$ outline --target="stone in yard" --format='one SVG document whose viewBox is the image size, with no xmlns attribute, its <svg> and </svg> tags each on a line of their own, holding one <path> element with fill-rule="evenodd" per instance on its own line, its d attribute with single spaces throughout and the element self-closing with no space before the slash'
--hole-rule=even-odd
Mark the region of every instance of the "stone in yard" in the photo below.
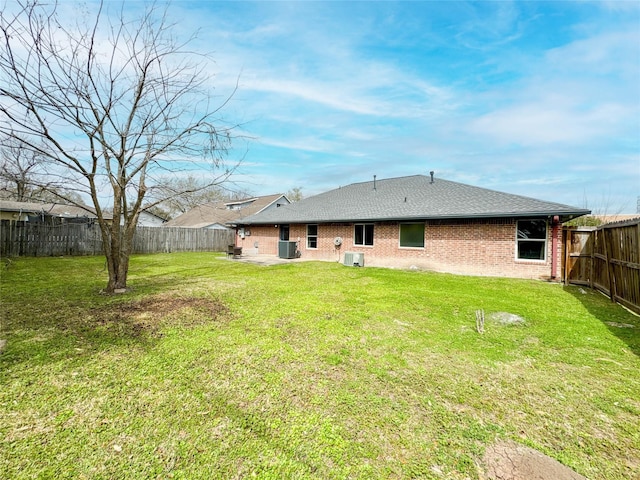
<svg viewBox="0 0 640 480">
<path fill-rule="evenodd" d="M 631 329 L 635 328 L 635 326 L 631 324 L 622 323 L 614 322 L 606 321 L 608 322 L 605 322 L 607 325 L 616 327 L 621 328 L 631 328 Z"/>
<path fill-rule="evenodd" d="M 508 325 L 519 324 L 525 324 L 525 319 L 515 314 L 510 313 L 506 312 L 494 312 L 496 313 L 491 313 L 488 317 L 489 320 L 495 321 L 502 324 Z"/>
<path fill-rule="evenodd" d="M 586 478 L 554 459 L 538 451 L 511 441 L 503 441 L 490 446 L 486 450 L 484 458 L 484 464 L 487 480 L 587 480 Z"/>
</svg>

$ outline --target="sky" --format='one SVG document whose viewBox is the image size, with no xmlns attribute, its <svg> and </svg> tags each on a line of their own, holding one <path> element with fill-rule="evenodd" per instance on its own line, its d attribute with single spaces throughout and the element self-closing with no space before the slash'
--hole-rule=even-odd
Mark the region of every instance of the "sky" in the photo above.
<svg viewBox="0 0 640 480">
<path fill-rule="evenodd" d="M 602 213 L 635 213 L 640 189 L 640 2 L 366 2 L 183 2 L 173 3 L 182 28 L 200 28 L 198 42 L 209 46 L 217 66 L 216 79 L 222 92 L 238 81 L 240 85 L 227 112 L 251 138 L 238 181 L 243 188 L 259 195 L 285 191 L 300 186 L 305 197 L 354 182 L 435 172 L 436 177 L 586 208 Z"/>
<path fill-rule="evenodd" d="M 244 159 L 233 179 L 235 187 L 255 195 L 281 194 L 298 187 L 305 197 L 355 182 L 435 172 L 435 177 L 594 210 L 601 214 L 635 213 L 640 203 L 640 1 L 567 2 L 505 1 L 480 2 L 434 1 L 389 2 L 377 1 L 325 2 L 262 1 L 258 2 L 174 1 L 168 9 L 178 38 L 198 31 L 191 48 L 211 54 L 214 95 L 223 100 L 238 86 L 223 113 L 226 121 L 240 125 L 236 130 L 240 138 L 229 156 Z M 126 2 L 127 9 L 143 3 Z"/>
</svg>

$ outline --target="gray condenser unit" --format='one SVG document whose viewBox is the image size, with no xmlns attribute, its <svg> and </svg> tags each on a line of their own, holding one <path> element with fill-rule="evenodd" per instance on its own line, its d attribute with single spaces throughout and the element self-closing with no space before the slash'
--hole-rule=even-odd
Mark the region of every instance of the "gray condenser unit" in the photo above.
<svg viewBox="0 0 640 480">
<path fill-rule="evenodd" d="M 291 259 L 296 258 L 296 242 L 292 241 L 279 241 L 278 250 L 278 257 L 285 259 Z"/>
<path fill-rule="evenodd" d="M 345 252 L 344 265 L 349 266 L 355 266 L 364 267 L 364 253 L 349 252 Z"/>
</svg>

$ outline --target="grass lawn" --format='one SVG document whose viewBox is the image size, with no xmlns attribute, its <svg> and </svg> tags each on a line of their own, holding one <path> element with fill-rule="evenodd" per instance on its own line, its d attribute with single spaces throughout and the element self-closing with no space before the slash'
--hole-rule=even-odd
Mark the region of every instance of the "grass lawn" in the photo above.
<svg viewBox="0 0 640 480">
<path fill-rule="evenodd" d="M 469 277 L 371 268 L 357 269 L 329 263 L 307 262 L 267 267 L 231 261 L 217 254 L 140 255 L 132 259 L 129 284 L 133 291 L 116 297 L 98 294 L 107 280 L 102 257 L 16 259 L 1 271 L 1 338 L 8 341 L 0 357 L 0 478 L 323 478 L 380 478 L 477 479 L 484 449 L 499 439 L 509 439 L 540 450 L 592 480 L 640 478 L 640 319 L 596 292 L 535 281 Z M 498 311 L 522 316 L 523 323 L 504 323 L 488 318 Z M 485 334 L 477 333 L 475 312 L 480 308 L 486 312 Z"/>
</svg>

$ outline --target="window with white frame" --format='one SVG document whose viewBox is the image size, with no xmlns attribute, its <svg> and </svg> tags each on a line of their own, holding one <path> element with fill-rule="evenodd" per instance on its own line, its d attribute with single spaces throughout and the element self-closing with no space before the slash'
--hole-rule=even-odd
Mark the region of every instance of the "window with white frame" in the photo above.
<svg viewBox="0 0 640 480">
<path fill-rule="evenodd" d="M 425 228 L 425 223 L 401 223 L 399 229 L 400 247 L 424 248 Z"/>
<path fill-rule="evenodd" d="M 517 235 L 516 239 L 517 247 L 517 259 L 522 260 L 536 260 L 543 261 L 546 259 L 547 243 L 547 220 L 517 220 Z"/>
<path fill-rule="evenodd" d="M 374 224 L 355 224 L 354 229 L 354 245 L 359 246 L 373 246 L 374 232 Z"/>
<path fill-rule="evenodd" d="M 308 224 L 307 227 L 307 248 L 316 249 L 318 245 L 318 224 Z"/>
</svg>

